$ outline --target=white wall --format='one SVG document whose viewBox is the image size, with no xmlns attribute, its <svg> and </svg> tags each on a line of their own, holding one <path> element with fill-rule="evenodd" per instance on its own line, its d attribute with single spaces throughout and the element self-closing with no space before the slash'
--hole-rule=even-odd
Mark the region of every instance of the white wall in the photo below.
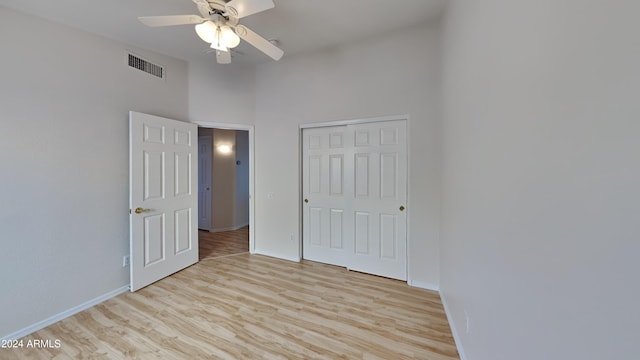
<svg viewBox="0 0 640 360">
<path fill-rule="evenodd" d="M 163 82 L 125 64 L 125 45 L 17 13 L 0 6 L 0 41 L 2 45 L 0 93 L 0 209 L 0 310 L 0 338 L 128 284 L 128 268 L 122 268 L 122 257 L 129 252 L 128 217 L 128 111 L 133 110 L 183 120 L 188 116 L 187 85 L 187 63 L 134 48 L 136 54 L 165 65 L 169 77 Z"/>
<path fill-rule="evenodd" d="M 241 64 L 217 64 L 213 53 L 209 61 L 193 61 L 189 63 L 189 115 L 190 121 L 238 124 L 253 124 L 255 116 L 255 67 Z"/>
<path fill-rule="evenodd" d="M 235 134 L 235 130 L 213 129 L 213 138 L 212 179 L 212 231 L 227 231 L 235 228 L 236 186 Z M 232 152 L 224 154 L 217 148 L 222 145 L 231 146 Z"/>
<path fill-rule="evenodd" d="M 611 359 L 637 358 L 640 335 L 639 285 L 640 223 L 640 90 L 639 1 L 545 0 L 518 1 L 502 0 L 451 0 L 444 27 L 443 211 L 441 289 L 468 360 Z M 466 328 L 465 310 L 469 317 L 469 333 Z"/>
<path fill-rule="evenodd" d="M 253 124 L 255 119 L 255 66 L 242 64 L 237 62 L 223 65 L 215 63 L 215 57 L 213 53 L 208 61 L 193 61 L 189 63 L 189 115 L 190 121 L 208 122 L 220 124 Z M 245 193 L 238 193 L 239 189 L 234 190 L 229 195 L 236 194 L 236 199 L 232 202 L 235 206 L 231 213 L 214 214 L 220 210 L 213 210 L 213 230 L 236 228 L 249 223 L 248 176 L 248 140 L 247 138 L 246 149 L 247 162 L 238 170 L 244 170 L 246 165 L 246 178 L 239 178 L 248 183 Z M 215 200 L 211 203 L 214 208 L 219 205 Z"/>
<path fill-rule="evenodd" d="M 408 29 L 347 46 L 312 54 L 288 58 L 258 66 L 256 78 L 256 135 L 255 140 L 256 172 L 255 176 L 256 196 L 256 251 L 292 259 L 298 258 L 300 253 L 299 238 L 300 213 L 299 208 L 299 125 L 307 123 L 402 114 L 410 114 L 410 202 L 408 208 L 410 239 L 410 277 L 416 285 L 434 288 L 438 287 L 439 186 L 439 74 L 439 39 L 438 24 Z M 271 191 L 274 195 L 273 200 L 266 197 Z M 289 240 L 292 233 L 295 241 Z"/>
</svg>

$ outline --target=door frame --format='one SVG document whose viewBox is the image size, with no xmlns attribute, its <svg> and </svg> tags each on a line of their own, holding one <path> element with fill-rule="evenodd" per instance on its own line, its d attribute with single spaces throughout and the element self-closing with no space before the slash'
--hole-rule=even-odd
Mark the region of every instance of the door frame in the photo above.
<svg viewBox="0 0 640 360">
<path fill-rule="evenodd" d="M 298 198 L 299 226 L 299 232 L 298 236 L 299 242 L 298 251 L 299 249 L 299 259 L 303 259 L 303 192 L 304 181 L 303 172 L 303 130 L 306 129 L 326 127 L 352 125 L 391 121 L 406 121 L 406 128 L 407 134 L 406 139 L 407 153 L 406 208 L 411 209 L 410 198 L 411 186 L 411 155 L 410 136 L 411 132 L 410 127 L 411 122 L 409 114 L 402 114 L 398 115 L 392 115 L 377 117 L 340 120 L 300 124 L 298 129 L 299 165 L 299 189 Z M 410 218 L 410 211 L 406 218 L 406 261 L 407 283 L 411 285 L 411 272 L 410 253 L 411 249 Z"/>
<path fill-rule="evenodd" d="M 192 121 L 192 123 L 197 125 L 198 127 L 216 129 L 248 131 L 249 153 L 249 252 L 254 255 L 255 252 L 255 237 L 254 214 L 255 205 L 254 186 L 254 125 L 236 124 L 201 121 Z"/>
</svg>

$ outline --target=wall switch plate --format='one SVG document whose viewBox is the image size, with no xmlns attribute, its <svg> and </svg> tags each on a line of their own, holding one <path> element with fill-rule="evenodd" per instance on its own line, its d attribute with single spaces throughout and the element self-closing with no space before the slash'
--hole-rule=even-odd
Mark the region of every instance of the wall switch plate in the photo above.
<svg viewBox="0 0 640 360">
<path fill-rule="evenodd" d="M 124 257 L 123 255 L 123 261 L 122 266 L 125 267 L 129 266 L 130 264 L 130 257 L 129 255 L 125 255 Z"/>
</svg>

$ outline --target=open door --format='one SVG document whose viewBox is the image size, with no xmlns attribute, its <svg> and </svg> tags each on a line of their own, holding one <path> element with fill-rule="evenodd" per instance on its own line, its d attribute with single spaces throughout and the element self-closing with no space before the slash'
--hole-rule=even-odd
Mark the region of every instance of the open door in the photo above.
<svg viewBox="0 0 640 360">
<path fill-rule="evenodd" d="M 130 111 L 130 245 L 131 249 L 130 276 L 130 287 L 133 292 L 193 264 L 198 261 L 197 202 L 197 125 Z"/>
</svg>

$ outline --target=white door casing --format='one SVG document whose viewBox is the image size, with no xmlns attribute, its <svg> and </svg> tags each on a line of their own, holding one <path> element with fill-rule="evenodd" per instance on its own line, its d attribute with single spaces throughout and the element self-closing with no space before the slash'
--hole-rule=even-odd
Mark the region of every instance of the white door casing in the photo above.
<svg viewBox="0 0 640 360">
<path fill-rule="evenodd" d="M 130 272 L 130 291 L 135 291 L 197 262 L 198 258 L 197 207 L 197 125 L 135 112 L 130 112 L 130 248 L 131 253 Z"/>
<path fill-rule="evenodd" d="M 212 203 L 211 183 L 212 171 L 212 136 L 200 136 L 198 139 L 198 209 L 199 207 L 198 215 L 198 228 L 209 231 L 211 228 L 212 213 L 211 215 Z"/>
<path fill-rule="evenodd" d="M 250 253 L 255 253 L 255 227 L 254 225 L 255 199 L 253 195 L 255 190 L 254 175 L 254 126 L 252 125 L 227 123 L 196 121 L 194 123 L 201 127 L 213 129 L 214 128 L 236 130 L 247 131 L 249 139 L 249 249 Z"/>
<path fill-rule="evenodd" d="M 407 250 L 406 217 L 407 173 L 406 121 L 386 121 L 340 126 L 303 129 L 303 258 L 346 267 L 350 269 L 397 279 L 407 280 L 406 254 Z"/>
</svg>

